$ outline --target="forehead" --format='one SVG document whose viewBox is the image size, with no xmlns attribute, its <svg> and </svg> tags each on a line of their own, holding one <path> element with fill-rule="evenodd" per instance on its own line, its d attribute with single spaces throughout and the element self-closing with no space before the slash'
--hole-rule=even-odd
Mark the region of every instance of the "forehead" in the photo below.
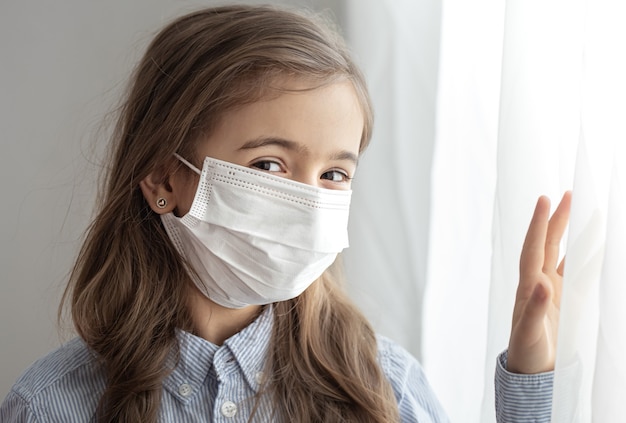
<svg viewBox="0 0 626 423">
<path fill-rule="evenodd" d="M 259 100 L 224 113 L 214 127 L 207 141 L 212 148 L 234 148 L 252 139 L 263 137 L 273 137 L 287 139 L 301 144 L 312 150 L 322 150 L 339 149 L 353 151 L 358 154 L 365 120 L 358 96 L 351 82 L 345 79 L 319 86 L 311 85 L 310 81 L 296 80 L 284 80 L 274 83 L 265 96 Z"/>
</svg>

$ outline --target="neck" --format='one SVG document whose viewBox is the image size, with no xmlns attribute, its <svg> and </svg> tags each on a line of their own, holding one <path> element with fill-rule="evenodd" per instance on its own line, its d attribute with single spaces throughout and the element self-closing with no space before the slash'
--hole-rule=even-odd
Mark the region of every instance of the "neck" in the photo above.
<svg viewBox="0 0 626 423">
<path fill-rule="evenodd" d="M 260 313 L 263 307 L 258 305 L 253 305 L 238 309 L 232 309 L 221 306 L 208 299 L 198 289 L 193 289 L 191 293 L 190 304 L 192 321 L 195 334 L 217 345 L 222 345 L 224 341 L 239 332 L 251 323 Z"/>
</svg>

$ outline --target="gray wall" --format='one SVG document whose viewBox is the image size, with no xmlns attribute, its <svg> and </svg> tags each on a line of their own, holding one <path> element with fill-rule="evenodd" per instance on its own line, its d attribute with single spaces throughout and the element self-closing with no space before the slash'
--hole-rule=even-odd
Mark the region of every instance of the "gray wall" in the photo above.
<svg viewBox="0 0 626 423">
<path fill-rule="evenodd" d="M 56 323 L 56 310 L 84 230 L 89 220 L 98 168 L 98 153 L 106 139 L 104 116 L 114 105 L 131 69 L 155 31 L 172 17 L 213 2 L 182 0 L 110 0 L 106 1 L 60 0 L 53 2 L 38 0 L 3 0 L 0 6 L 0 132 L 2 141 L 0 155 L 0 174 L 2 183 L 0 207 L 0 265 L 2 280 L 0 287 L 0 399 L 4 398 L 18 375 L 35 360 L 71 336 L 71 327 L 59 328 Z M 284 3 L 303 4 L 318 8 L 333 6 L 334 0 L 314 1 L 299 0 Z"/>
</svg>

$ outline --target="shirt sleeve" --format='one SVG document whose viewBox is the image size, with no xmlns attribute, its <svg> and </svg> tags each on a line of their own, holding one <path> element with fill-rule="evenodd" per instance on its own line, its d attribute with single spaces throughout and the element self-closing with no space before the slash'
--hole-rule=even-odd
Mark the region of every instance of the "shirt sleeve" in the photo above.
<svg viewBox="0 0 626 423">
<path fill-rule="evenodd" d="M 40 422 L 31 409 L 27 401 L 25 401 L 22 397 L 12 390 L 7 396 L 0 406 L 0 422 L 5 423 L 33 423 Z"/>
<path fill-rule="evenodd" d="M 551 418 L 554 371 L 550 372 L 528 375 L 511 373 L 506 370 L 507 354 L 505 350 L 497 359 L 495 378 L 495 395 L 496 417 L 498 423 L 549 423 Z"/>
<path fill-rule="evenodd" d="M 402 423 L 450 423 L 447 416 L 429 384 L 421 366 L 415 358 L 403 348 L 384 337 L 378 336 L 379 348 L 379 358 L 382 368 L 392 387 L 397 400 Z"/>
</svg>

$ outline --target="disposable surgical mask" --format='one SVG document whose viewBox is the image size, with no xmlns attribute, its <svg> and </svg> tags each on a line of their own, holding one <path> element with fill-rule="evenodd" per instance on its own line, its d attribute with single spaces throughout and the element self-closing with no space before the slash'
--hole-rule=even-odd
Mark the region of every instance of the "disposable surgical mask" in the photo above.
<svg viewBox="0 0 626 423">
<path fill-rule="evenodd" d="M 230 308 L 239 308 L 254 304 L 261 305 L 295 298 L 314 282 L 334 261 L 338 253 L 348 246 L 347 229 L 351 191 L 323 189 L 276 176 L 269 173 L 206 157 L 201 171 L 177 155 L 180 160 L 201 176 L 190 212 L 181 218 L 170 213 L 160 216 L 168 234 L 178 251 L 192 268 L 190 275 L 200 291 L 217 304 Z"/>
</svg>

